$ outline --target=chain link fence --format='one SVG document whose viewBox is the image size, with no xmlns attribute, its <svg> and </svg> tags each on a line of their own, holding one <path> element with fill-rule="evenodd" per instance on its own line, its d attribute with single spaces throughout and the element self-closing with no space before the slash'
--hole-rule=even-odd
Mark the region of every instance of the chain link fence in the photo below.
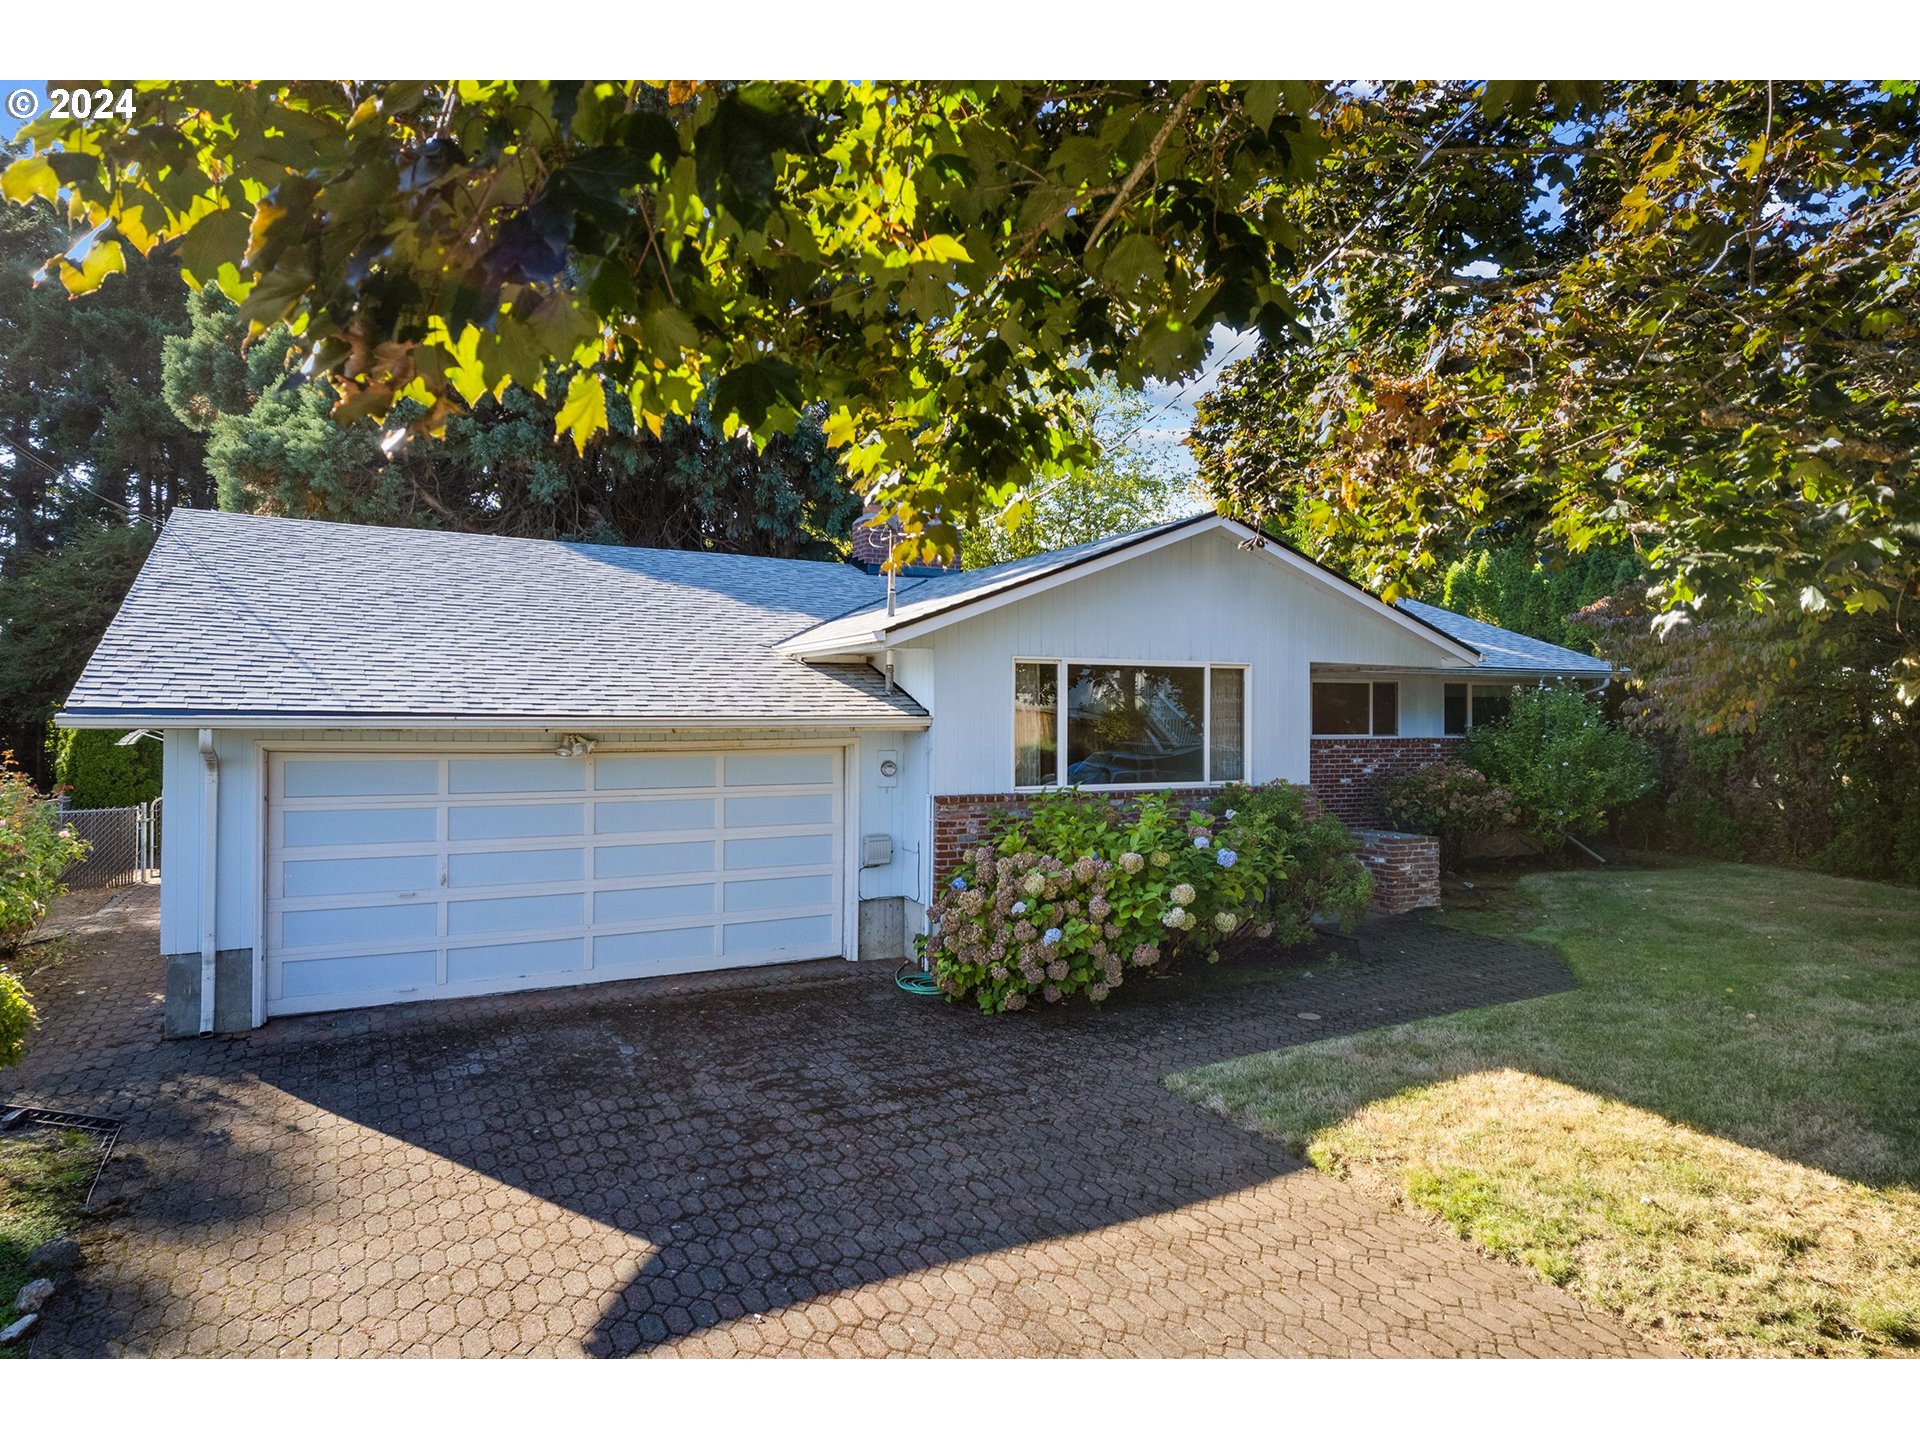
<svg viewBox="0 0 1920 1440">
<path fill-rule="evenodd" d="M 99 889 L 152 881 L 158 877 L 160 800 L 135 806 L 100 809 L 62 809 L 60 823 L 70 826 L 89 847 L 87 854 L 63 873 L 62 882 L 70 889 Z"/>
</svg>

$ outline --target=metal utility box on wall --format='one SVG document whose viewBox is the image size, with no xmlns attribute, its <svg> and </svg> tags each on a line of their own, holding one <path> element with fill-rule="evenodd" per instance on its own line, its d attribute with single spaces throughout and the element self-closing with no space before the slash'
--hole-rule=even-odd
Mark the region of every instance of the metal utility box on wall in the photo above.
<svg viewBox="0 0 1920 1440">
<path fill-rule="evenodd" d="M 891 864 L 893 856 L 893 840 L 890 834 L 865 834 L 862 839 L 862 868 L 882 867 Z"/>
</svg>

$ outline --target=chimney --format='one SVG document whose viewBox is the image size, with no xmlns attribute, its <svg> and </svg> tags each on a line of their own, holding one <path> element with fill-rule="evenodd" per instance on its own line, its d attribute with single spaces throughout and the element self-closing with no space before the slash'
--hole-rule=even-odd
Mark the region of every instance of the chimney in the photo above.
<svg viewBox="0 0 1920 1440">
<path fill-rule="evenodd" d="M 881 573 L 889 559 L 894 541 L 904 533 L 897 519 L 879 522 L 880 505 L 869 500 L 853 529 L 851 562 L 874 574 Z M 957 553 L 949 565 L 912 564 L 903 568 L 899 573 L 909 576 L 922 577 L 951 573 L 961 569 L 961 562 Z"/>
<path fill-rule="evenodd" d="M 876 524 L 881 507 L 869 501 L 854 526 L 852 537 L 852 562 L 872 573 L 878 573 L 889 559 L 892 541 L 901 531 L 897 521 Z"/>
</svg>

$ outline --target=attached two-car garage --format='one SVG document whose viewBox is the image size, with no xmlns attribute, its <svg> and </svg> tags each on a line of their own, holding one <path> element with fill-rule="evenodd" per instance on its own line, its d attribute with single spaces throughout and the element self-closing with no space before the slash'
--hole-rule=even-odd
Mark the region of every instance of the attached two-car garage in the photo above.
<svg viewBox="0 0 1920 1440">
<path fill-rule="evenodd" d="M 268 752 L 263 925 L 267 1014 L 277 1015 L 840 955 L 845 931 L 846 818 L 844 749 L 794 749 L 561 754 L 545 753 Z"/>
</svg>

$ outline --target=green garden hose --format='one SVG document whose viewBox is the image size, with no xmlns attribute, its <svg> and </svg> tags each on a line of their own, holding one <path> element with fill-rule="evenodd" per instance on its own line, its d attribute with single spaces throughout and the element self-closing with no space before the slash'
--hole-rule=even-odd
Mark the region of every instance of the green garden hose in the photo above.
<svg viewBox="0 0 1920 1440">
<path fill-rule="evenodd" d="M 917 962 L 907 961 L 897 968 L 895 975 L 896 986 L 910 995 L 933 996 L 941 993 L 937 984 L 931 975 L 919 968 Z"/>
</svg>

